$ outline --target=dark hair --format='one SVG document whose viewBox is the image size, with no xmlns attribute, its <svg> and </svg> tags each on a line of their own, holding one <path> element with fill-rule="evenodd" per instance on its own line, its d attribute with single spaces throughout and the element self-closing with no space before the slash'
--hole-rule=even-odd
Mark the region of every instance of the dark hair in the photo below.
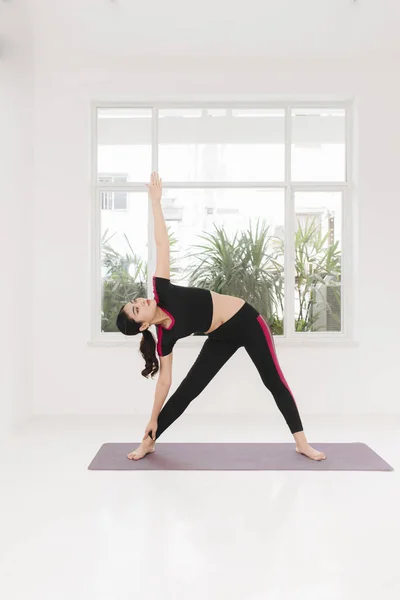
<svg viewBox="0 0 400 600">
<path fill-rule="evenodd" d="M 117 319 L 116 324 L 119 330 L 125 335 L 137 335 L 138 333 L 142 333 L 142 339 L 140 343 L 140 351 L 145 361 L 145 368 L 141 373 L 145 378 L 152 377 L 159 371 L 159 363 L 156 354 L 156 343 L 153 334 L 147 329 L 141 332 L 139 331 L 141 324 L 128 317 L 124 309 L 125 304 L 120 310 Z"/>
</svg>

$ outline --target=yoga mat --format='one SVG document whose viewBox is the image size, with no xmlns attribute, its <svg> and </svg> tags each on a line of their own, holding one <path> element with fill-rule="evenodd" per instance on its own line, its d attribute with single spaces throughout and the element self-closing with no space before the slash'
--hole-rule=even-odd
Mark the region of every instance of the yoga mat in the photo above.
<svg viewBox="0 0 400 600">
<path fill-rule="evenodd" d="M 260 470 L 365 471 L 393 471 L 392 467 L 364 443 L 318 443 L 310 445 L 328 455 L 325 460 L 317 462 L 297 453 L 293 443 L 157 443 L 155 452 L 137 461 L 129 460 L 126 455 L 133 451 L 140 443 L 132 442 L 128 443 L 104 443 L 89 466 L 90 470 L 195 470 L 223 471 Z"/>
</svg>

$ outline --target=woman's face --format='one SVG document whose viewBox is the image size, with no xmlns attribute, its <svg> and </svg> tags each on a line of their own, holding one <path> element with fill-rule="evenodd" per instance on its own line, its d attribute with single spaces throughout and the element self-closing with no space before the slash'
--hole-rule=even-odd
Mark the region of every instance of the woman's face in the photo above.
<svg viewBox="0 0 400 600">
<path fill-rule="evenodd" d="M 157 305 L 154 299 L 137 298 L 125 304 L 124 310 L 128 316 L 130 318 L 139 323 L 151 323 L 154 318 L 156 313 L 156 309 Z"/>
</svg>

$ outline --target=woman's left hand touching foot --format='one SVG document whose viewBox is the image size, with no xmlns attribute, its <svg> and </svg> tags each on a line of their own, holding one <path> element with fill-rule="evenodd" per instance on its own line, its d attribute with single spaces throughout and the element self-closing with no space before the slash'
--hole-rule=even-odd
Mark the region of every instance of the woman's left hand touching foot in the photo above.
<svg viewBox="0 0 400 600">
<path fill-rule="evenodd" d="M 131 460 L 139 460 L 148 454 L 155 452 L 155 441 L 149 437 L 142 441 L 139 447 L 134 451 L 128 454 L 127 457 Z"/>
</svg>

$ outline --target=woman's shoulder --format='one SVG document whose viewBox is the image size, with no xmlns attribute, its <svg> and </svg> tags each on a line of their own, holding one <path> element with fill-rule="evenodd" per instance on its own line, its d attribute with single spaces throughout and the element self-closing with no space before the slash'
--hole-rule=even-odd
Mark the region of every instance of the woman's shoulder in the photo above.
<svg viewBox="0 0 400 600">
<path fill-rule="evenodd" d="M 171 285 L 171 282 L 169 278 L 160 277 L 155 275 L 154 275 L 152 279 L 153 281 L 153 287 L 156 285 L 163 285 L 163 286 L 167 285 Z"/>
<path fill-rule="evenodd" d="M 156 275 L 154 275 L 153 277 L 153 281 L 155 279 L 157 280 L 166 281 L 170 282 L 170 278 L 163 277 Z"/>
<path fill-rule="evenodd" d="M 167 300 L 174 288 L 173 284 L 169 281 L 171 280 L 163 277 L 153 276 L 153 291 L 157 304 L 160 301 L 167 301 Z"/>
</svg>

